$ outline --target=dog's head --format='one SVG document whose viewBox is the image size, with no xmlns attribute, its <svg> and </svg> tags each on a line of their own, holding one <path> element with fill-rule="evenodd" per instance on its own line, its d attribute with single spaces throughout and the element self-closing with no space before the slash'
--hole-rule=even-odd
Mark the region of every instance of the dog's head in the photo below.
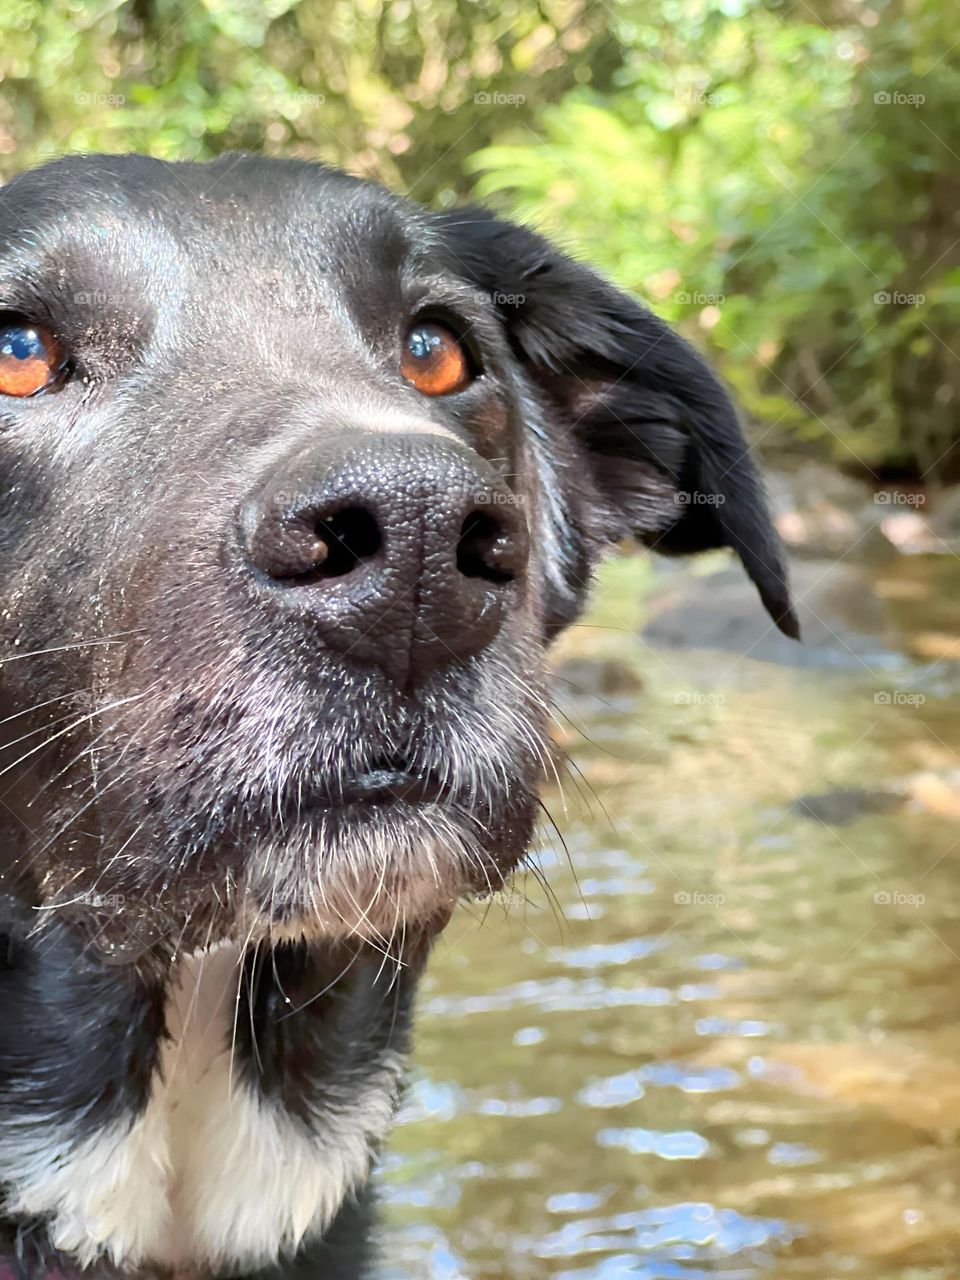
<svg viewBox="0 0 960 1280">
<path fill-rule="evenodd" d="M 103 156 L 67 159 L 12 181 L 0 198 L 0 735 L 0 822 L 7 883 L 42 907 L 74 905 L 119 938 L 164 950 L 228 933 L 391 935 L 413 924 L 440 923 L 459 894 L 499 886 L 530 840 L 546 740 L 542 667 L 548 641 L 578 614 L 603 548 L 630 535 L 666 553 L 733 546 L 780 628 L 794 632 L 780 551 L 730 400 L 695 352 L 649 311 L 532 232 L 473 209 L 434 216 L 360 180 L 315 165 L 232 156 L 205 166 Z"/>
</svg>

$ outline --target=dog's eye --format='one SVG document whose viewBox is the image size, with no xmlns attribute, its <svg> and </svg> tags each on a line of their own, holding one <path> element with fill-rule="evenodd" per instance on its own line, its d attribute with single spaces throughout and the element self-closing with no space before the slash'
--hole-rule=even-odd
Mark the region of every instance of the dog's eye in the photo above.
<svg viewBox="0 0 960 1280">
<path fill-rule="evenodd" d="M 449 395 L 462 390 L 474 380 L 468 356 L 463 346 L 450 330 L 435 322 L 418 321 L 407 332 L 400 368 L 402 376 L 424 395 L 433 396 Z"/>
<path fill-rule="evenodd" d="M 64 362 L 60 345 L 49 331 L 24 320 L 14 319 L 0 320 L 0 396 L 29 397 L 45 390 L 56 381 L 63 368 Z"/>
</svg>

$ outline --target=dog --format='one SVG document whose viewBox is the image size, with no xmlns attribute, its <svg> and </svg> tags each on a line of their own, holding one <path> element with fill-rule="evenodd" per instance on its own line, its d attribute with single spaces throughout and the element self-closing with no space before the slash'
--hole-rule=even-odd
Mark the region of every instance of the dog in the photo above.
<svg viewBox="0 0 960 1280">
<path fill-rule="evenodd" d="M 533 231 L 477 207 L 430 213 L 372 183 L 317 164 L 233 154 L 205 164 L 94 154 L 68 157 L 17 177 L 0 191 L 0 890 L 0 1169 L 3 1275 L 24 1277 L 263 1276 L 359 1280 L 374 1266 L 370 1173 L 401 1091 L 414 991 L 432 944 L 461 897 L 497 891 L 530 848 L 547 745 L 544 663 L 550 641 L 582 611 L 600 557 L 628 538 L 673 555 L 731 546 L 780 630 L 797 635 L 782 554 L 732 403 L 701 357 L 652 312 Z"/>
</svg>

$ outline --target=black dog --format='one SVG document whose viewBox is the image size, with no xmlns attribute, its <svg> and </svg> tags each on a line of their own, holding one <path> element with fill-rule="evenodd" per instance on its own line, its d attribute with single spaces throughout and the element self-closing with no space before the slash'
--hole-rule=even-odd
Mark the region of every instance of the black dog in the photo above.
<svg viewBox="0 0 960 1280">
<path fill-rule="evenodd" d="M 95 155 L 64 160 L 18 178 L 0 192 L 0 773 L 3 895 L 0 899 L 0 1176 L 6 1270 L 28 1275 L 178 1273 L 238 1276 L 269 1270 L 340 1280 L 368 1275 L 367 1181 L 397 1098 L 412 992 L 430 945 L 460 896 L 499 887 L 529 847 L 545 741 L 542 662 L 549 640 L 581 611 L 592 571 L 607 545 L 631 535 L 667 553 L 733 546 L 779 627 L 795 635 L 780 550 L 729 399 L 697 355 L 650 312 L 535 234 L 474 209 L 433 216 L 372 185 L 316 165 L 230 155 L 207 166 Z"/>
</svg>

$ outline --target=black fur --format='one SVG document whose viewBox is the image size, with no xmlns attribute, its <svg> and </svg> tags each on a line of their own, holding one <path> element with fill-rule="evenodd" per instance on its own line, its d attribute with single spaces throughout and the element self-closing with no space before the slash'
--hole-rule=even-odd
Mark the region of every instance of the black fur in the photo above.
<svg viewBox="0 0 960 1280">
<path fill-rule="evenodd" d="M 131 966 L 110 969 L 61 921 L 53 921 L 40 937 L 29 936 L 36 927 L 36 914 L 9 896 L 0 902 L 0 1010 L 0 1116 L 27 1124 L 58 1114 L 75 1115 L 85 1126 L 99 1127 L 141 1109 L 156 1060 L 157 1041 L 163 1030 L 162 989 Z"/>
<path fill-rule="evenodd" d="M 535 234 L 476 209 L 431 215 L 373 186 L 320 166 L 231 155 L 206 166 L 96 155 L 70 158 L 14 180 L 0 198 L 0 330 L 15 317 L 53 332 L 68 360 L 64 382 L 29 400 L 0 395 L 0 1186 L 17 1132 L 38 1125 L 66 1126 L 74 1142 L 143 1111 L 167 1031 L 163 1006 L 181 954 L 228 937 L 247 944 L 237 1013 L 237 1071 L 299 1125 L 336 1112 L 386 1050 L 406 1051 L 413 993 L 430 944 L 461 893 L 496 888 L 524 856 L 533 830 L 545 732 L 542 692 L 548 640 L 579 613 L 602 551 L 627 535 L 672 554 L 728 544 L 739 555 L 777 626 L 796 635 L 779 545 L 729 397 L 698 355 L 640 304 Z M 269 476 L 289 483 L 289 509 L 359 463 L 356 441 L 375 437 L 382 417 L 457 443 L 458 457 L 520 515 L 509 518 L 530 557 L 497 598 L 508 602 L 489 642 L 416 678 L 386 645 L 413 644 L 418 596 L 393 602 L 403 626 L 364 629 L 354 653 L 329 645 L 303 592 L 283 590 L 251 571 L 242 516 Z M 437 317 L 463 338 L 481 375 L 458 395 L 425 399 L 398 375 L 400 345 L 415 316 Z M 345 1203 L 321 1242 L 267 1276 L 359 1280 L 371 1267 L 369 1188 Z M 76 1264 L 52 1251 L 44 1221 L 6 1219 L 0 1241 L 21 1276 L 74 1275 Z M 433 789 L 434 800 L 341 803 L 357 782 L 402 773 Z M 467 866 L 426 853 L 442 819 L 447 837 L 471 850 Z M 114 1275 L 104 1261 L 86 1276 Z"/>
<path fill-rule="evenodd" d="M 516 355 L 546 396 L 554 418 L 584 447 L 601 492 L 614 499 L 622 520 L 619 536 L 633 535 L 660 552 L 686 554 L 724 545 L 735 548 L 776 624 L 794 639 L 800 634 L 789 600 L 783 556 L 730 397 L 700 356 L 656 315 L 529 229 L 499 220 L 484 210 L 459 210 L 438 216 L 453 263 L 495 299 Z"/>
</svg>

